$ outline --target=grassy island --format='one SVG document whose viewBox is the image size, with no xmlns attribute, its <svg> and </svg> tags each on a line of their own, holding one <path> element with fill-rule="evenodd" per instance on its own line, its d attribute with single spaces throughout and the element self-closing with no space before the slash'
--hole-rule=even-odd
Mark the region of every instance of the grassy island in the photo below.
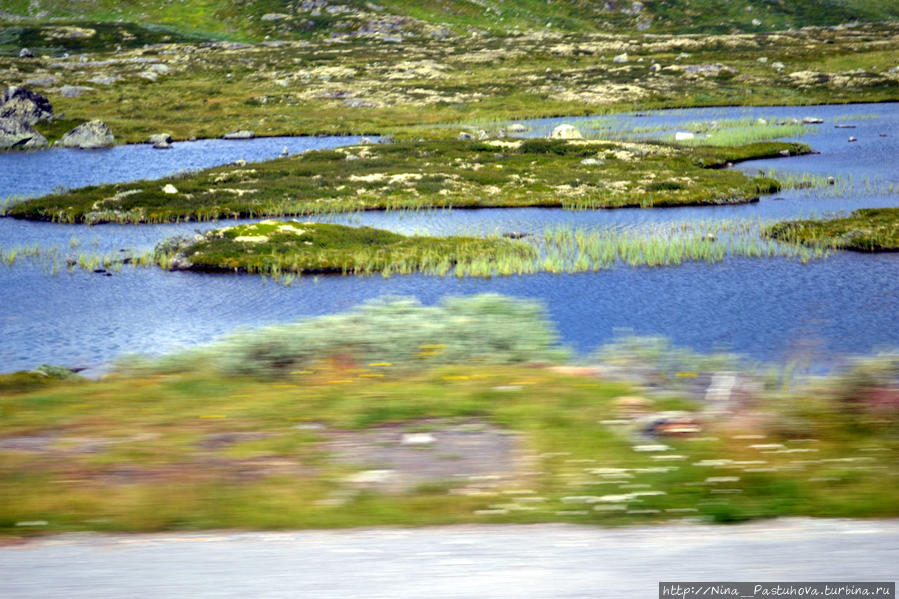
<svg viewBox="0 0 899 599">
<path fill-rule="evenodd" d="M 815 246 L 824 246 L 842 249 L 869 252 L 890 252 L 899 251 L 899 208 L 880 208 L 854 210 L 848 217 L 825 220 L 808 220 L 781 222 L 769 228 L 766 234 L 778 240 Z"/>
<path fill-rule="evenodd" d="M 159 252 L 160 264 L 195 270 L 252 272 L 265 274 L 292 273 L 405 273 L 420 271 L 444 275 L 452 269 L 515 272 L 517 266 L 532 263 L 538 252 L 532 244 L 499 238 L 446 237 L 408 236 L 368 227 L 352 227 L 334 224 L 264 221 L 260 223 L 223 228 L 209 232 L 201 239 L 188 241 L 183 245 L 171 242 Z"/>
<path fill-rule="evenodd" d="M 259 163 L 236 163 L 164 179 L 87 187 L 22 202 L 6 209 L 6 216 L 73 223 L 123 222 L 130 223 L 270 216 L 298 216 L 321 213 L 392 209 L 518 207 L 562 207 L 576 209 L 732 204 L 749 202 L 778 189 L 777 181 L 763 177 L 750 178 L 739 172 L 717 168 L 733 161 L 810 152 L 805 143 L 761 142 L 735 147 L 684 147 L 671 144 L 595 140 L 497 139 L 481 141 L 427 141 L 355 146 L 329 151 L 320 151 Z"/>
</svg>

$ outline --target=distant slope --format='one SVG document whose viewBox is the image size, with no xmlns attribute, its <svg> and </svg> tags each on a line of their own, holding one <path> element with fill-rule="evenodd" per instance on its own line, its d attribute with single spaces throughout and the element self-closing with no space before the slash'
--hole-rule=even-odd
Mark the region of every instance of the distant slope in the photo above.
<svg viewBox="0 0 899 599">
<path fill-rule="evenodd" d="M 181 31 L 243 40 L 286 39 L 346 34 L 391 36 L 442 35 L 476 30 L 497 34 L 539 29 L 587 32 L 638 31 L 665 33 L 694 32 L 739 32 L 770 31 L 814 25 L 833 25 L 855 21 L 881 21 L 899 19 L 899 0 L 650 0 L 640 1 L 605 0 L 379 0 L 0 0 L 0 19 L 10 21 L 20 18 L 43 21 L 56 17 L 84 21 L 119 21 L 171 27 Z"/>
</svg>

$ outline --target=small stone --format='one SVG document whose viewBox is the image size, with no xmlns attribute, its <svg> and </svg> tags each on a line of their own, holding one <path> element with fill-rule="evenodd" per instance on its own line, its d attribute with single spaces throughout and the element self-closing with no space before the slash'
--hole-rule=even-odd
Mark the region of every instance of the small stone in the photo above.
<svg viewBox="0 0 899 599">
<path fill-rule="evenodd" d="M 647 444 L 643 445 L 637 445 L 633 447 L 634 451 L 641 452 L 655 452 L 668 451 L 671 449 L 669 446 L 662 444 Z"/>
<path fill-rule="evenodd" d="M 252 139 L 255 137 L 255 133 L 250 130 L 236 130 L 224 134 L 222 138 L 228 140 L 241 140 Z"/>
<path fill-rule="evenodd" d="M 682 141 L 694 139 L 695 135 L 691 132 L 679 131 L 675 133 L 675 141 Z"/>
<path fill-rule="evenodd" d="M 614 57 L 613 57 L 612 61 L 615 63 L 627 63 L 629 59 L 628 55 L 627 53 L 623 53 Z"/>
<path fill-rule="evenodd" d="M 172 142 L 172 138 L 170 134 L 166 133 L 159 133 L 151 135 L 147 138 L 147 143 L 154 144 L 159 144 L 164 143 L 169 144 Z"/>
<path fill-rule="evenodd" d="M 824 122 L 823 119 L 815 117 L 805 117 L 801 120 L 803 124 L 820 124 Z"/>
<path fill-rule="evenodd" d="M 162 189 L 163 192 L 167 194 L 174 194 L 178 193 L 178 189 L 173 185 L 169 183 L 165 185 Z"/>
<path fill-rule="evenodd" d="M 851 136 L 848 138 L 848 142 L 856 142 L 857 140 L 857 138 L 853 136 Z"/>
<path fill-rule="evenodd" d="M 347 478 L 348 482 L 363 484 L 380 483 L 385 482 L 396 474 L 394 470 L 383 469 L 381 470 L 368 470 L 357 473 Z"/>
<path fill-rule="evenodd" d="M 436 438 L 432 435 L 428 433 L 407 433 L 402 435 L 401 442 L 402 445 L 411 445 L 413 446 L 430 445 L 436 442 Z"/>
<path fill-rule="evenodd" d="M 30 49 L 26 48 L 22 48 L 19 53 L 19 58 L 34 58 L 34 54 L 33 53 Z"/>
</svg>

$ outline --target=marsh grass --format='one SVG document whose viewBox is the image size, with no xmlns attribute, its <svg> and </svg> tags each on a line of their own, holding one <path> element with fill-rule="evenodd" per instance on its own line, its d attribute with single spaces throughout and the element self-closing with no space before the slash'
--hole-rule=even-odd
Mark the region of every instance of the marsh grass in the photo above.
<svg viewBox="0 0 899 599">
<path fill-rule="evenodd" d="M 683 140 L 675 140 L 675 134 L 669 134 L 662 137 L 664 141 L 686 146 L 696 146 L 731 147 L 789 137 L 801 137 L 817 131 L 808 126 L 788 121 L 783 121 L 768 123 L 750 119 L 706 121 L 688 123 L 680 127 L 697 134 L 695 138 Z"/>
</svg>

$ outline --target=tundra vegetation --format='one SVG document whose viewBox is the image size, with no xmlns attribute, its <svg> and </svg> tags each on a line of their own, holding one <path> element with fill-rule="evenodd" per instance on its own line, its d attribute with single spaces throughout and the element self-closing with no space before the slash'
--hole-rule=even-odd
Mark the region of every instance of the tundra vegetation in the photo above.
<svg viewBox="0 0 899 599">
<path fill-rule="evenodd" d="M 781 372 L 751 371 L 731 357 L 700 356 L 656 342 L 621 342 L 596 354 L 602 366 L 578 368 L 556 366 L 565 356 L 538 306 L 520 300 L 483 296 L 454 299 L 430 308 L 407 301 L 373 304 L 349 313 L 235 335 L 221 343 L 169 358 L 122 361 L 117 371 L 100 382 L 36 374 L 27 382 L 19 375 L 0 376 L 0 532 L 17 535 L 48 531 L 142 531 L 208 528 L 280 528 L 469 522 L 578 522 L 612 524 L 644 523 L 688 517 L 724 522 L 771 516 L 896 517 L 899 503 L 883 484 L 897 476 L 896 356 L 884 356 L 854 364 L 842 374 L 822 379 L 784 378 Z M 696 393 L 696 384 L 721 368 L 741 381 L 726 401 Z M 616 370 L 642 373 L 644 388 L 593 375 Z M 651 426 L 661 415 L 669 419 L 667 428 Z"/>
<path fill-rule="evenodd" d="M 808 146 L 799 143 L 763 142 L 734 147 L 679 147 L 659 142 L 530 139 L 514 140 L 404 142 L 349 147 L 331 151 L 317 151 L 265 162 L 227 165 L 159 180 L 87 187 L 7 206 L 3 211 L 7 216 L 74 223 L 127 222 L 164 222 L 239 217 L 276 216 L 391 209 L 515 207 L 539 206 L 577 209 L 729 204 L 751 202 L 780 188 L 775 180 L 762 176 L 750 178 L 739 172 L 717 168 L 731 161 L 809 152 Z"/>
<path fill-rule="evenodd" d="M 173 36 L 170 42 L 102 49 L 88 44 L 102 35 L 102 28 L 47 24 L 46 45 L 61 40 L 88 45 L 80 52 L 71 46 L 66 54 L 40 53 L 29 59 L 0 56 L 0 81 L 45 93 L 64 122 L 39 124 L 38 129 L 52 142 L 76 123 L 99 118 L 111 127 L 117 142 L 144 142 L 149 135 L 167 130 L 175 139 L 216 138 L 236 129 L 253 130 L 257 136 L 352 133 L 391 133 L 398 137 L 454 136 L 458 131 L 436 126 L 448 123 L 495 122 L 544 116 L 598 114 L 617 111 L 686 106 L 805 104 L 896 100 L 899 96 L 899 24 L 884 22 L 842 27 L 708 34 L 593 33 L 575 30 L 507 31 L 505 35 L 452 34 L 445 39 L 419 35 L 388 42 L 382 32 L 291 42 L 289 34 L 251 45 L 229 42 L 183 43 Z M 23 23 L 0 24 L 0 38 L 15 48 Z"/>
<path fill-rule="evenodd" d="M 450 237 L 407 236 L 368 227 L 351 227 L 335 224 L 264 221 L 257 224 L 243 225 L 218 229 L 175 249 L 178 262 L 194 270 L 237 271 L 278 275 L 282 273 L 349 273 L 362 274 L 381 272 L 385 274 L 421 271 L 445 274 L 454 269 L 468 270 L 475 264 L 484 262 L 500 266 L 531 263 L 538 253 L 531 244 L 501 238 L 489 239 L 456 236 Z M 164 265 L 174 263 L 174 257 L 164 251 L 158 251 L 158 260 Z"/>
<path fill-rule="evenodd" d="M 770 237 L 775 239 L 817 247 L 836 248 L 866 252 L 899 251 L 899 208 L 881 208 L 877 209 L 861 209 L 854 211 L 846 217 L 820 220 L 801 220 L 778 223 L 766 229 L 765 233 Z"/>
</svg>

